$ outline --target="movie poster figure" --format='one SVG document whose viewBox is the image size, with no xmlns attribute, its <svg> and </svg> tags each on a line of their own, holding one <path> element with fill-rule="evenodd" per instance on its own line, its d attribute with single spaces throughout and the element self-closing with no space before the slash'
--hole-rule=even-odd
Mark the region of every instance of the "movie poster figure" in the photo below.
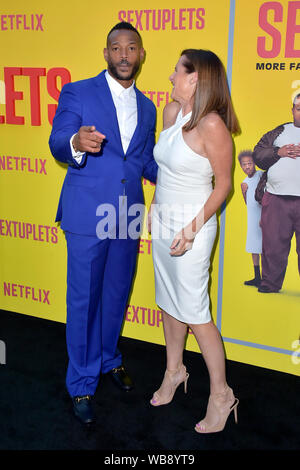
<svg viewBox="0 0 300 470">
<path fill-rule="evenodd" d="M 262 208 L 261 225 L 263 237 L 262 254 L 262 281 L 257 291 L 264 293 L 276 293 L 281 290 L 286 271 L 292 238 L 296 235 L 296 249 L 298 257 L 298 269 L 300 274 L 300 140 L 300 94 L 297 94 L 293 101 L 292 111 L 293 122 L 282 124 L 263 135 L 253 151 L 253 158 L 256 165 L 260 168 L 268 171 L 267 176 L 266 188 L 262 200 Z"/>
<path fill-rule="evenodd" d="M 261 206 L 255 199 L 255 191 L 258 183 L 263 173 L 262 171 L 256 170 L 251 150 L 246 150 L 241 152 L 238 156 L 241 168 L 247 176 L 241 184 L 242 194 L 247 207 L 247 229 L 246 252 L 251 254 L 253 263 L 254 273 L 254 278 L 244 282 L 245 285 L 259 287 L 261 281 L 260 264 L 260 257 L 262 250 L 262 231 L 260 226 L 261 212 Z"/>
</svg>

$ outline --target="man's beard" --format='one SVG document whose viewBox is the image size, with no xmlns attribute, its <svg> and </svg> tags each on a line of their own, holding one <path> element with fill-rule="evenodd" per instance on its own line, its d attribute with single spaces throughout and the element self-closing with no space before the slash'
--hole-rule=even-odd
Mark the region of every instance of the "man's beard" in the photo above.
<svg viewBox="0 0 300 470">
<path fill-rule="evenodd" d="M 119 80 L 124 81 L 132 80 L 135 76 L 139 69 L 140 64 L 139 60 L 138 62 L 137 60 L 133 66 L 132 70 L 127 76 L 121 75 L 117 72 L 117 67 L 108 60 L 107 62 L 108 66 L 108 69 L 113 77 Z M 128 65 L 130 64 L 126 61 L 121 61 L 118 65 Z"/>
</svg>

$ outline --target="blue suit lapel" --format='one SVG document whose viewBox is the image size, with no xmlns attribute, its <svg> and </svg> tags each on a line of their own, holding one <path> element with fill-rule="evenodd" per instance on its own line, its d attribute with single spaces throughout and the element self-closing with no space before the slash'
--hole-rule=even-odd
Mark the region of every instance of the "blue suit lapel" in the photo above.
<svg viewBox="0 0 300 470">
<path fill-rule="evenodd" d="M 122 145 L 120 131 L 117 116 L 116 109 L 114 105 L 113 99 L 105 76 L 105 71 L 103 71 L 95 78 L 96 82 L 97 90 L 98 90 L 97 97 L 101 104 L 101 108 L 107 117 L 107 122 L 111 123 L 111 127 L 121 147 Z"/>
<path fill-rule="evenodd" d="M 140 132 L 143 127 L 144 118 L 143 107 L 142 95 L 140 91 L 135 87 L 137 104 L 137 125 L 129 145 L 128 149 L 126 153 L 128 153 L 137 140 L 140 134 Z"/>
</svg>

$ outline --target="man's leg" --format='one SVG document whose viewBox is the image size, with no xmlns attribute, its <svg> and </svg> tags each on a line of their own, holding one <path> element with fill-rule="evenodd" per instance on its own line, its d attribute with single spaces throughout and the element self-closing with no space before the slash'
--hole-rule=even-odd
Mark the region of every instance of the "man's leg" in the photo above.
<svg viewBox="0 0 300 470">
<path fill-rule="evenodd" d="M 106 373 L 118 367 L 122 364 L 122 358 L 120 353 L 117 348 L 118 341 L 122 325 L 135 270 L 138 245 L 138 241 L 130 239 L 116 239 L 110 241 L 104 278 L 103 282 L 102 301 L 102 372 Z"/>
<path fill-rule="evenodd" d="M 291 210 L 291 200 L 287 197 L 274 195 L 266 192 L 263 197 L 262 206 L 262 215 L 261 222 L 263 238 L 262 251 L 262 279 L 259 290 L 269 289 L 276 292 L 280 290 L 282 286 L 286 270 L 290 248 L 291 240 L 293 233 L 293 226 Z"/>
<path fill-rule="evenodd" d="M 69 233 L 66 233 L 68 256 L 67 299 L 67 318 L 66 333 L 69 362 L 66 381 L 67 389 L 72 397 L 76 396 L 93 395 L 96 389 L 100 373 L 102 351 L 101 346 L 101 323 L 100 319 L 101 311 L 101 292 L 103 280 L 103 274 L 107 255 L 108 241 L 96 238 Z"/>
</svg>

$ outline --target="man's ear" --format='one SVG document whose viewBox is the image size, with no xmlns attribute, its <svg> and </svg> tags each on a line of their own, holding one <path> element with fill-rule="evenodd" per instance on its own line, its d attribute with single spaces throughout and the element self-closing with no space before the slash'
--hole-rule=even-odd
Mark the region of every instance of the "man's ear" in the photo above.
<svg viewBox="0 0 300 470">
<path fill-rule="evenodd" d="M 141 47 L 140 52 L 140 57 L 141 63 L 144 59 L 146 54 L 146 52 L 143 47 L 142 49 Z"/>
<path fill-rule="evenodd" d="M 107 48 L 104 48 L 103 52 L 105 61 L 107 61 L 108 56 L 108 52 Z"/>
</svg>

